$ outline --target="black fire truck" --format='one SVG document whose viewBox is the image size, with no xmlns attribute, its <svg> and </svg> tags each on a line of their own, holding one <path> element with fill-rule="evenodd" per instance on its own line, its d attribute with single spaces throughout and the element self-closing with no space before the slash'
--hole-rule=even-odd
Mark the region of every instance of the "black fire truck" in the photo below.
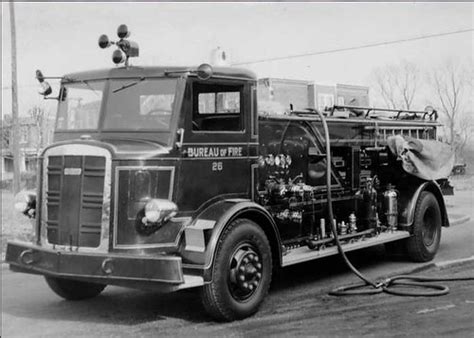
<svg viewBox="0 0 474 338">
<path fill-rule="evenodd" d="M 204 308 L 216 319 L 233 320 L 254 314 L 267 294 L 275 269 L 338 254 L 329 223 L 334 222 L 344 251 L 350 251 L 385 243 L 400 245 L 412 261 L 430 261 L 435 255 L 439 246 L 442 226 L 449 225 L 442 193 L 437 181 L 421 179 L 406 172 L 397 158 L 387 147 L 387 140 L 392 134 L 435 141 L 438 123 L 433 112 L 397 111 L 387 118 L 377 117 L 370 108 L 334 107 L 323 114 L 328 125 L 331 150 L 328 163 L 322 118 L 312 110 L 290 111 L 286 115 L 258 114 L 256 74 L 246 70 L 229 67 L 140 67 L 128 65 L 128 57 L 138 55 L 137 47 L 122 31 L 113 60 L 126 65 L 107 69 L 74 73 L 61 77 L 54 143 L 44 150 L 40 159 L 37 191 L 19 195 L 16 206 L 35 220 L 36 237 L 33 243 L 9 242 L 5 258 L 12 270 L 43 275 L 52 290 L 64 299 L 77 300 L 98 296 L 108 284 L 167 292 L 200 286 Z M 36 75 L 46 95 L 52 92 L 41 72 Z M 328 219 L 328 190 L 332 193 L 334 220 Z M 105 36 L 98 42 L 103 48 L 111 44 Z M 327 184 L 328 165 L 331 185 Z M 341 111 L 350 115 L 338 117 Z"/>
</svg>

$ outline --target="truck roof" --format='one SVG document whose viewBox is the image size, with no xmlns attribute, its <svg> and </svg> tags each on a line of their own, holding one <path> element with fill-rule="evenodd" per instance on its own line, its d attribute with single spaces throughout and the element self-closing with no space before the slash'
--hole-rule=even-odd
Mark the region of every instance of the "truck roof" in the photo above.
<svg viewBox="0 0 474 338">
<path fill-rule="evenodd" d="M 196 72 L 198 67 L 197 66 L 185 67 L 178 67 L 174 66 L 170 67 L 162 66 L 130 66 L 128 67 L 104 68 L 105 69 L 92 70 L 70 73 L 64 76 L 65 79 L 80 80 L 92 80 L 116 78 L 126 78 L 149 77 L 159 77 L 163 76 L 167 73 L 172 74 L 191 72 Z M 257 80 L 256 74 L 250 70 L 232 67 L 213 67 L 213 77 L 229 78 L 243 80 Z"/>
</svg>

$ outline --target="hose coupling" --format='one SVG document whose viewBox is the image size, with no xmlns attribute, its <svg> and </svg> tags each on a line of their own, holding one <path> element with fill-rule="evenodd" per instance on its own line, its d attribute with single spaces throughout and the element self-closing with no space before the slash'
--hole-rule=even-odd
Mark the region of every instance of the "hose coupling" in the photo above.
<svg viewBox="0 0 474 338">
<path fill-rule="evenodd" d="M 375 284 L 375 287 L 378 288 L 383 287 L 387 287 L 392 281 L 391 277 L 381 281 Z"/>
</svg>

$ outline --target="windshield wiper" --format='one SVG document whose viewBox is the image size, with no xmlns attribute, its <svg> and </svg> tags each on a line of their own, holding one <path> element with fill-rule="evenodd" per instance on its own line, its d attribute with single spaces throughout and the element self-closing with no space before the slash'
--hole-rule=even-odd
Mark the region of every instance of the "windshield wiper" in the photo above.
<svg viewBox="0 0 474 338">
<path fill-rule="evenodd" d="M 121 87 L 117 89 L 113 90 L 113 93 L 119 92 L 120 91 L 131 87 L 136 85 L 141 82 L 145 80 L 145 78 L 143 77 L 138 80 L 134 82 L 127 84 L 126 84 Z"/>
<path fill-rule="evenodd" d="M 93 91 L 96 96 L 100 98 L 100 96 L 96 90 L 86 81 L 85 80 L 75 79 L 67 77 L 63 77 L 68 81 L 73 82 L 80 82 L 86 85 L 89 89 Z"/>
</svg>

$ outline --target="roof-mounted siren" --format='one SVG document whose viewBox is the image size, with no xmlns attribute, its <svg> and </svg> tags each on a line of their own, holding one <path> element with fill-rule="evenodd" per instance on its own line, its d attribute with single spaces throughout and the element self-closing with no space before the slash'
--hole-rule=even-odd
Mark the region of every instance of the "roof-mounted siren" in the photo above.
<svg viewBox="0 0 474 338">
<path fill-rule="evenodd" d="M 125 66 L 129 66 L 129 58 L 139 56 L 139 47 L 137 43 L 133 41 L 126 39 L 130 36 L 130 32 L 125 24 L 123 24 L 118 27 L 117 31 L 117 35 L 119 40 L 115 42 L 109 40 L 108 36 L 104 34 L 99 37 L 98 44 L 100 48 L 104 49 L 109 47 L 114 44 L 118 47 L 112 54 L 112 60 L 117 66 L 121 63 L 125 63 Z"/>
<path fill-rule="evenodd" d="M 229 66 L 230 64 L 229 54 L 225 51 L 219 46 L 218 47 L 212 50 L 210 59 L 211 61 L 211 65 L 216 66 Z"/>
</svg>

